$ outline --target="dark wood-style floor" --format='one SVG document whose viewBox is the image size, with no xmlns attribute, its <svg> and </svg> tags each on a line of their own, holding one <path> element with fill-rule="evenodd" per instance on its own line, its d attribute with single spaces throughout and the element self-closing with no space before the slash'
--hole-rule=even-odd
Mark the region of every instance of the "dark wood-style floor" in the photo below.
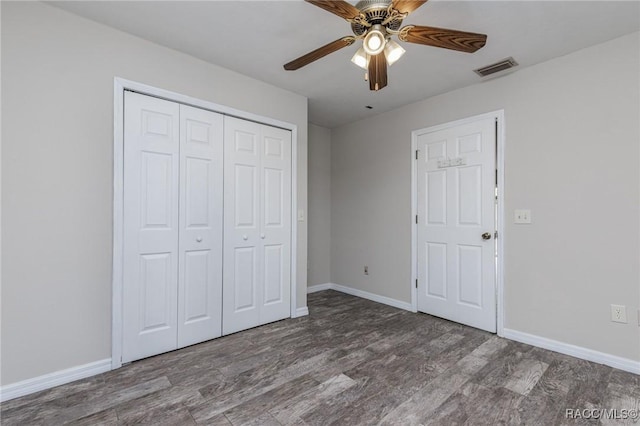
<svg viewBox="0 0 640 426">
<path fill-rule="evenodd" d="M 640 409 L 640 376 L 496 337 L 488 333 L 423 314 L 416 314 L 331 291 L 309 295 L 310 316 L 282 321 L 133 363 L 120 369 L 1 404 L 2 425 L 71 424 L 236 425 L 363 425 L 378 424 L 395 425 L 514 424 L 553 425 L 590 423 L 585 420 L 565 419 L 566 409 L 618 408 Z M 591 424 L 634 424 L 629 420 L 590 420 Z"/>
</svg>

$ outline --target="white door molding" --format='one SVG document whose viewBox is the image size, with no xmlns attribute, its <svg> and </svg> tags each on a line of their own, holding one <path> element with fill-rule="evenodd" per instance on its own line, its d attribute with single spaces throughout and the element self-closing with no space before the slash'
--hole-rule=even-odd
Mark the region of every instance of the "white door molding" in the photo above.
<svg viewBox="0 0 640 426">
<path fill-rule="evenodd" d="M 503 337 L 504 329 L 504 208 L 504 169 L 505 159 L 504 152 L 505 136 L 504 109 L 458 120 L 412 131 L 411 142 L 411 219 L 411 303 L 413 312 L 417 312 L 417 300 L 418 296 L 416 282 L 418 274 L 417 267 L 417 233 L 418 229 L 415 220 L 417 213 L 417 163 L 415 159 L 417 147 L 417 133 L 433 132 L 493 117 L 496 121 L 496 160 L 498 191 L 497 210 L 497 221 L 496 228 L 498 233 L 497 244 L 496 297 L 496 317 L 497 334 Z"/>
<path fill-rule="evenodd" d="M 291 194 L 291 218 L 297 217 L 297 125 L 267 117 L 239 110 L 222 105 L 117 77 L 114 77 L 114 121 L 113 212 L 113 251 L 112 282 L 112 349 L 111 368 L 115 369 L 121 366 L 123 327 L 123 260 L 124 202 L 123 198 L 124 190 L 124 94 L 127 90 L 219 113 L 284 129 L 291 131 L 292 139 L 291 171 L 292 175 Z M 290 317 L 298 316 L 296 303 L 297 285 L 296 267 L 297 263 L 297 221 L 292 219 L 291 240 L 291 286 Z"/>
</svg>

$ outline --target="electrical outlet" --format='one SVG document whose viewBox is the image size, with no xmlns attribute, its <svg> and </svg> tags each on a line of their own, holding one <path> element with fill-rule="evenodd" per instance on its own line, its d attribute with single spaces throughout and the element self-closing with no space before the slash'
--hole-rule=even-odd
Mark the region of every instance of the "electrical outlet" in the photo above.
<svg viewBox="0 0 640 426">
<path fill-rule="evenodd" d="M 364 275 L 369 275 L 368 265 L 367 267 L 365 264 L 364 269 Z"/>
<path fill-rule="evenodd" d="M 626 325 L 627 321 L 626 308 L 624 305 L 616 305 L 612 304 L 611 307 L 611 320 L 614 322 L 625 323 Z"/>
</svg>

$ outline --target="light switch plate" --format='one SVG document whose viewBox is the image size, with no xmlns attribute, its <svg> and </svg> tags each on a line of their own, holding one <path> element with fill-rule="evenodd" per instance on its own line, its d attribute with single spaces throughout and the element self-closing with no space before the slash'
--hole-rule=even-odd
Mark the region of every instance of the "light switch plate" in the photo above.
<svg viewBox="0 0 640 426">
<path fill-rule="evenodd" d="M 531 222 L 531 211 L 527 209 L 519 209 L 514 211 L 514 223 L 519 224 L 530 224 Z"/>
</svg>

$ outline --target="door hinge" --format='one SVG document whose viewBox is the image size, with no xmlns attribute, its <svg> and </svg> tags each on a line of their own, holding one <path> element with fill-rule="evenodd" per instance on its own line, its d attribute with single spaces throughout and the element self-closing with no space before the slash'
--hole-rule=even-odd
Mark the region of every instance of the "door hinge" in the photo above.
<svg viewBox="0 0 640 426">
<path fill-rule="evenodd" d="M 417 161 L 418 158 L 419 153 L 418 155 L 419 151 L 420 150 L 416 150 L 415 154 L 415 158 Z"/>
<path fill-rule="evenodd" d="M 418 288 L 418 279 L 416 279 L 415 282 L 415 288 Z"/>
<path fill-rule="evenodd" d="M 418 224 L 418 215 L 416 215 L 415 218 L 415 223 Z"/>
</svg>

